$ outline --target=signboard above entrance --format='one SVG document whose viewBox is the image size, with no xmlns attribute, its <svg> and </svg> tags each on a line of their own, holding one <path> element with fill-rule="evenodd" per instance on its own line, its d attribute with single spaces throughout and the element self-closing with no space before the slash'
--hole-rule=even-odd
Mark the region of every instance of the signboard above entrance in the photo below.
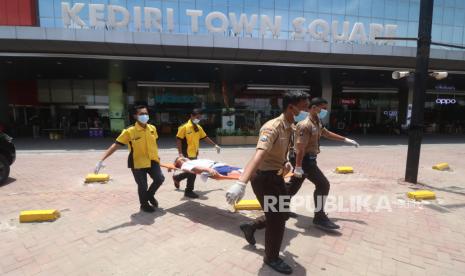
<svg viewBox="0 0 465 276">
<path fill-rule="evenodd" d="M 144 31 L 173 32 L 175 24 L 174 9 L 168 7 L 165 12 L 158 8 L 134 6 L 130 12 L 126 7 L 115 5 L 75 3 L 71 6 L 69 2 L 61 2 L 61 8 L 64 27 L 85 28 L 104 28 L 109 29 L 126 28 L 131 24 L 137 32 Z M 375 40 L 375 37 L 392 37 L 396 36 L 397 25 L 372 23 L 367 25 L 361 22 L 335 21 L 329 22 L 322 19 L 317 19 L 310 21 L 302 17 L 297 17 L 290 20 L 292 27 L 292 39 L 311 39 L 329 42 L 347 42 L 364 44 L 369 43 L 388 43 L 387 41 Z M 267 15 L 250 14 L 242 13 L 240 15 L 233 12 L 227 14 L 219 11 L 213 11 L 206 14 L 201 10 L 186 9 L 184 15 L 190 18 L 191 32 L 196 35 L 199 31 L 200 20 L 204 21 L 205 26 L 209 33 L 226 33 L 230 31 L 237 36 L 243 33 L 247 36 L 253 37 L 253 31 L 258 28 L 260 38 L 271 33 L 273 38 L 279 38 L 281 33 L 282 16 L 277 15 L 273 18 Z M 85 17 L 83 10 L 88 10 L 88 23 L 84 22 L 83 17 Z"/>
</svg>

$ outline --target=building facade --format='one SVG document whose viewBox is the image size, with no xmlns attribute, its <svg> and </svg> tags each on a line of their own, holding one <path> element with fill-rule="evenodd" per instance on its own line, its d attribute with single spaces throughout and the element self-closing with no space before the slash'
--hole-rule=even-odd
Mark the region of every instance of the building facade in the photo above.
<svg viewBox="0 0 465 276">
<path fill-rule="evenodd" d="M 172 134 L 194 106 L 205 110 L 203 125 L 212 133 L 218 128 L 255 132 L 264 121 L 280 113 L 282 92 L 294 89 L 309 91 L 312 96 L 322 96 L 330 100 L 330 114 L 325 123 L 336 131 L 350 133 L 398 133 L 407 126 L 413 91 L 411 79 L 392 80 L 391 73 L 397 70 L 413 70 L 415 64 L 416 42 L 375 39 L 379 37 L 417 37 L 420 0 L 197 0 L 193 1 L 173 0 L 80 0 L 76 1 L 54 0 L 30 0 L 12 1 L 0 0 L 0 125 L 16 135 L 33 135 L 33 129 L 41 129 L 41 135 L 57 131 L 69 136 L 97 136 L 124 128 L 130 121 L 129 111 L 135 104 L 144 103 L 150 106 L 152 120 L 164 134 Z M 465 51 L 433 46 L 431 52 L 430 70 L 448 71 L 449 77 L 442 80 L 429 80 L 425 108 L 425 132 L 463 133 L 465 125 Z M 432 41 L 465 45 L 465 0 L 435 0 L 433 21 Z"/>
</svg>

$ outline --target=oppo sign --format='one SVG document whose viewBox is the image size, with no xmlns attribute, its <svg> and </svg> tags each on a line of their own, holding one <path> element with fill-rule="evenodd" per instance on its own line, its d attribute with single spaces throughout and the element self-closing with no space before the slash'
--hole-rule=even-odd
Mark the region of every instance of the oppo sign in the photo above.
<svg viewBox="0 0 465 276">
<path fill-rule="evenodd" d="M 175 23 L 173 9 L 167 8 L 164 14 L 159 8 L 134 6 L 131 13 L 127 8 L 118 5 L 88 4 L 89 22 L 84 22 L 79 15 L 87 4 L 83 3 L 76 3 L 72 6 L 67 2 L 61 2 L 63 23 L 67 27 L 75 26 L 83 28 L 126 28 L 132 19 L 135 31 L 156 31 L 161 32 L 166 31 L 173 32 Z M 396 35 L 397 25 L 389 24 L 384 25 L 373 23 L 366 27 L 363 23 L 357 22 L 352 25 L 349 21 L 340 22 L 336 21 L 328 22 L 322 19 L 318 19 L 308 22 L 303 16 L 292 19 L 293 33 L 293 39 L 304 39 L 310 37 L 317 40 L 338 42 L 339 41 L 366 43 L 385 43 L 386 41 L 373 40 L 376 36 L 392 37 Z M 237 15 L 232 12 L 227 14 L 217 11 L 204 14 L 202 10 L 193 10 L 187 9 L 184 15 L 190 17 L 191 32 L 195 34 L 199 32 L 199 21 L 203 20 L 207 29 L 211 33 L 225 33 L 230 27 L 236 36 L 243 32 L 251 37 L 254 29 L 259 25 L 259 34 L 261 38 L 270 31 L 274 39 L 280 37 L 282 16 L 275 16 L 273 19 L 266 15 L 251 14 L 250 16 L 244 13 Z M 166 26 L 162 25 L 162 20 L 166 16 Z M 118 13 L 122 19 L 117 20 Z M 106 10 L 107 18 L 104 18 Z"/>
<path fill-rule="evenodd" d="M 436 104 L 446 105 L 451 104 L 456 104 L 457 101 L 454 99 L 445 99 L 447 98 L 441 99 L 443 98 L 440 98 L 436 99 Z"/>
</svg>

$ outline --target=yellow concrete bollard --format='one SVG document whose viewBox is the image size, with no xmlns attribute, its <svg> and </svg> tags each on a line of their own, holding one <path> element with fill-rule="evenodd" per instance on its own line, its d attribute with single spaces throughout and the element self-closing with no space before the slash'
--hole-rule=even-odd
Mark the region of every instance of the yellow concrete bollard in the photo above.
<svg viewBox="0 0 465 276">
<path fill-rule="evenodd" d="M 407 193 L 408 198 L 416 200 L 422 200 L 435 199 L 436 197 L 435 193 L 433 191 L 425 190 L 418 190 L 416 191 L 412 191 Z"/>
<path fill-rule="evenodd" d="M 340 167 L 336 167 L 336 173 L 343 174 L 353 173 L 354 171 L 352 167 L 348 166 L 338 166 Z"/>
<path fill-rule="evenodd" d="M 445 163 L 439 163 L 435 165 L 432 167 L 433 169 L 443 171 L 448 170 L 450 169 L 449 164 L 444 162 Z"/>
<path fill-rule="evenodd" d="M 85 179 L 85 183 L 89 183 L 100 182 L 105 183 L 109 181 L 110 177 L 108 174 L 95 174 L 91 173 L 93 174 L 88 174 Z"/>
<path fill-rule="evenodd" d="M 21 211 L 20 214 L 19 219 L 21 223 L 26 222 L 36 222 L 47 221 L 51 221 L 55 220 L 60 217 L 60 213 L 59 211 L 54 209 L 49 209 L 51 210 L 33 210 Z"/>
<path fill-rule="evenodd" d="M 234 205 L 234 209 L 235 211 L 240 210 L 260 210 L 262 209 L 260 204 L 258 200 L 256 199 L 252 200 L 242 200 L 235 204 Z"/>
</svg>

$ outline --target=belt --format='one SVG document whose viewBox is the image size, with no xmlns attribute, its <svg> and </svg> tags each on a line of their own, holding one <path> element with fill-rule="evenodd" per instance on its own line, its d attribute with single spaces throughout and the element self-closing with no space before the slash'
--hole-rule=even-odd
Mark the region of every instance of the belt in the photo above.
<svg viewBox="0 0 465 276">
<path fill-rule="evenodd" d="M 259 175 L 276 175 L 280 176 L 283 175 L 283 169 L 279 169 L 281 170 L 258 170 L 255 172 Z"/>
<path fill-rule="evenodd" d="M 317 159 L 317 155 L 313 155 L 307 154 L 304 156 L 304 159 L 312 160 L 316 160 Z"/>
</svg>

